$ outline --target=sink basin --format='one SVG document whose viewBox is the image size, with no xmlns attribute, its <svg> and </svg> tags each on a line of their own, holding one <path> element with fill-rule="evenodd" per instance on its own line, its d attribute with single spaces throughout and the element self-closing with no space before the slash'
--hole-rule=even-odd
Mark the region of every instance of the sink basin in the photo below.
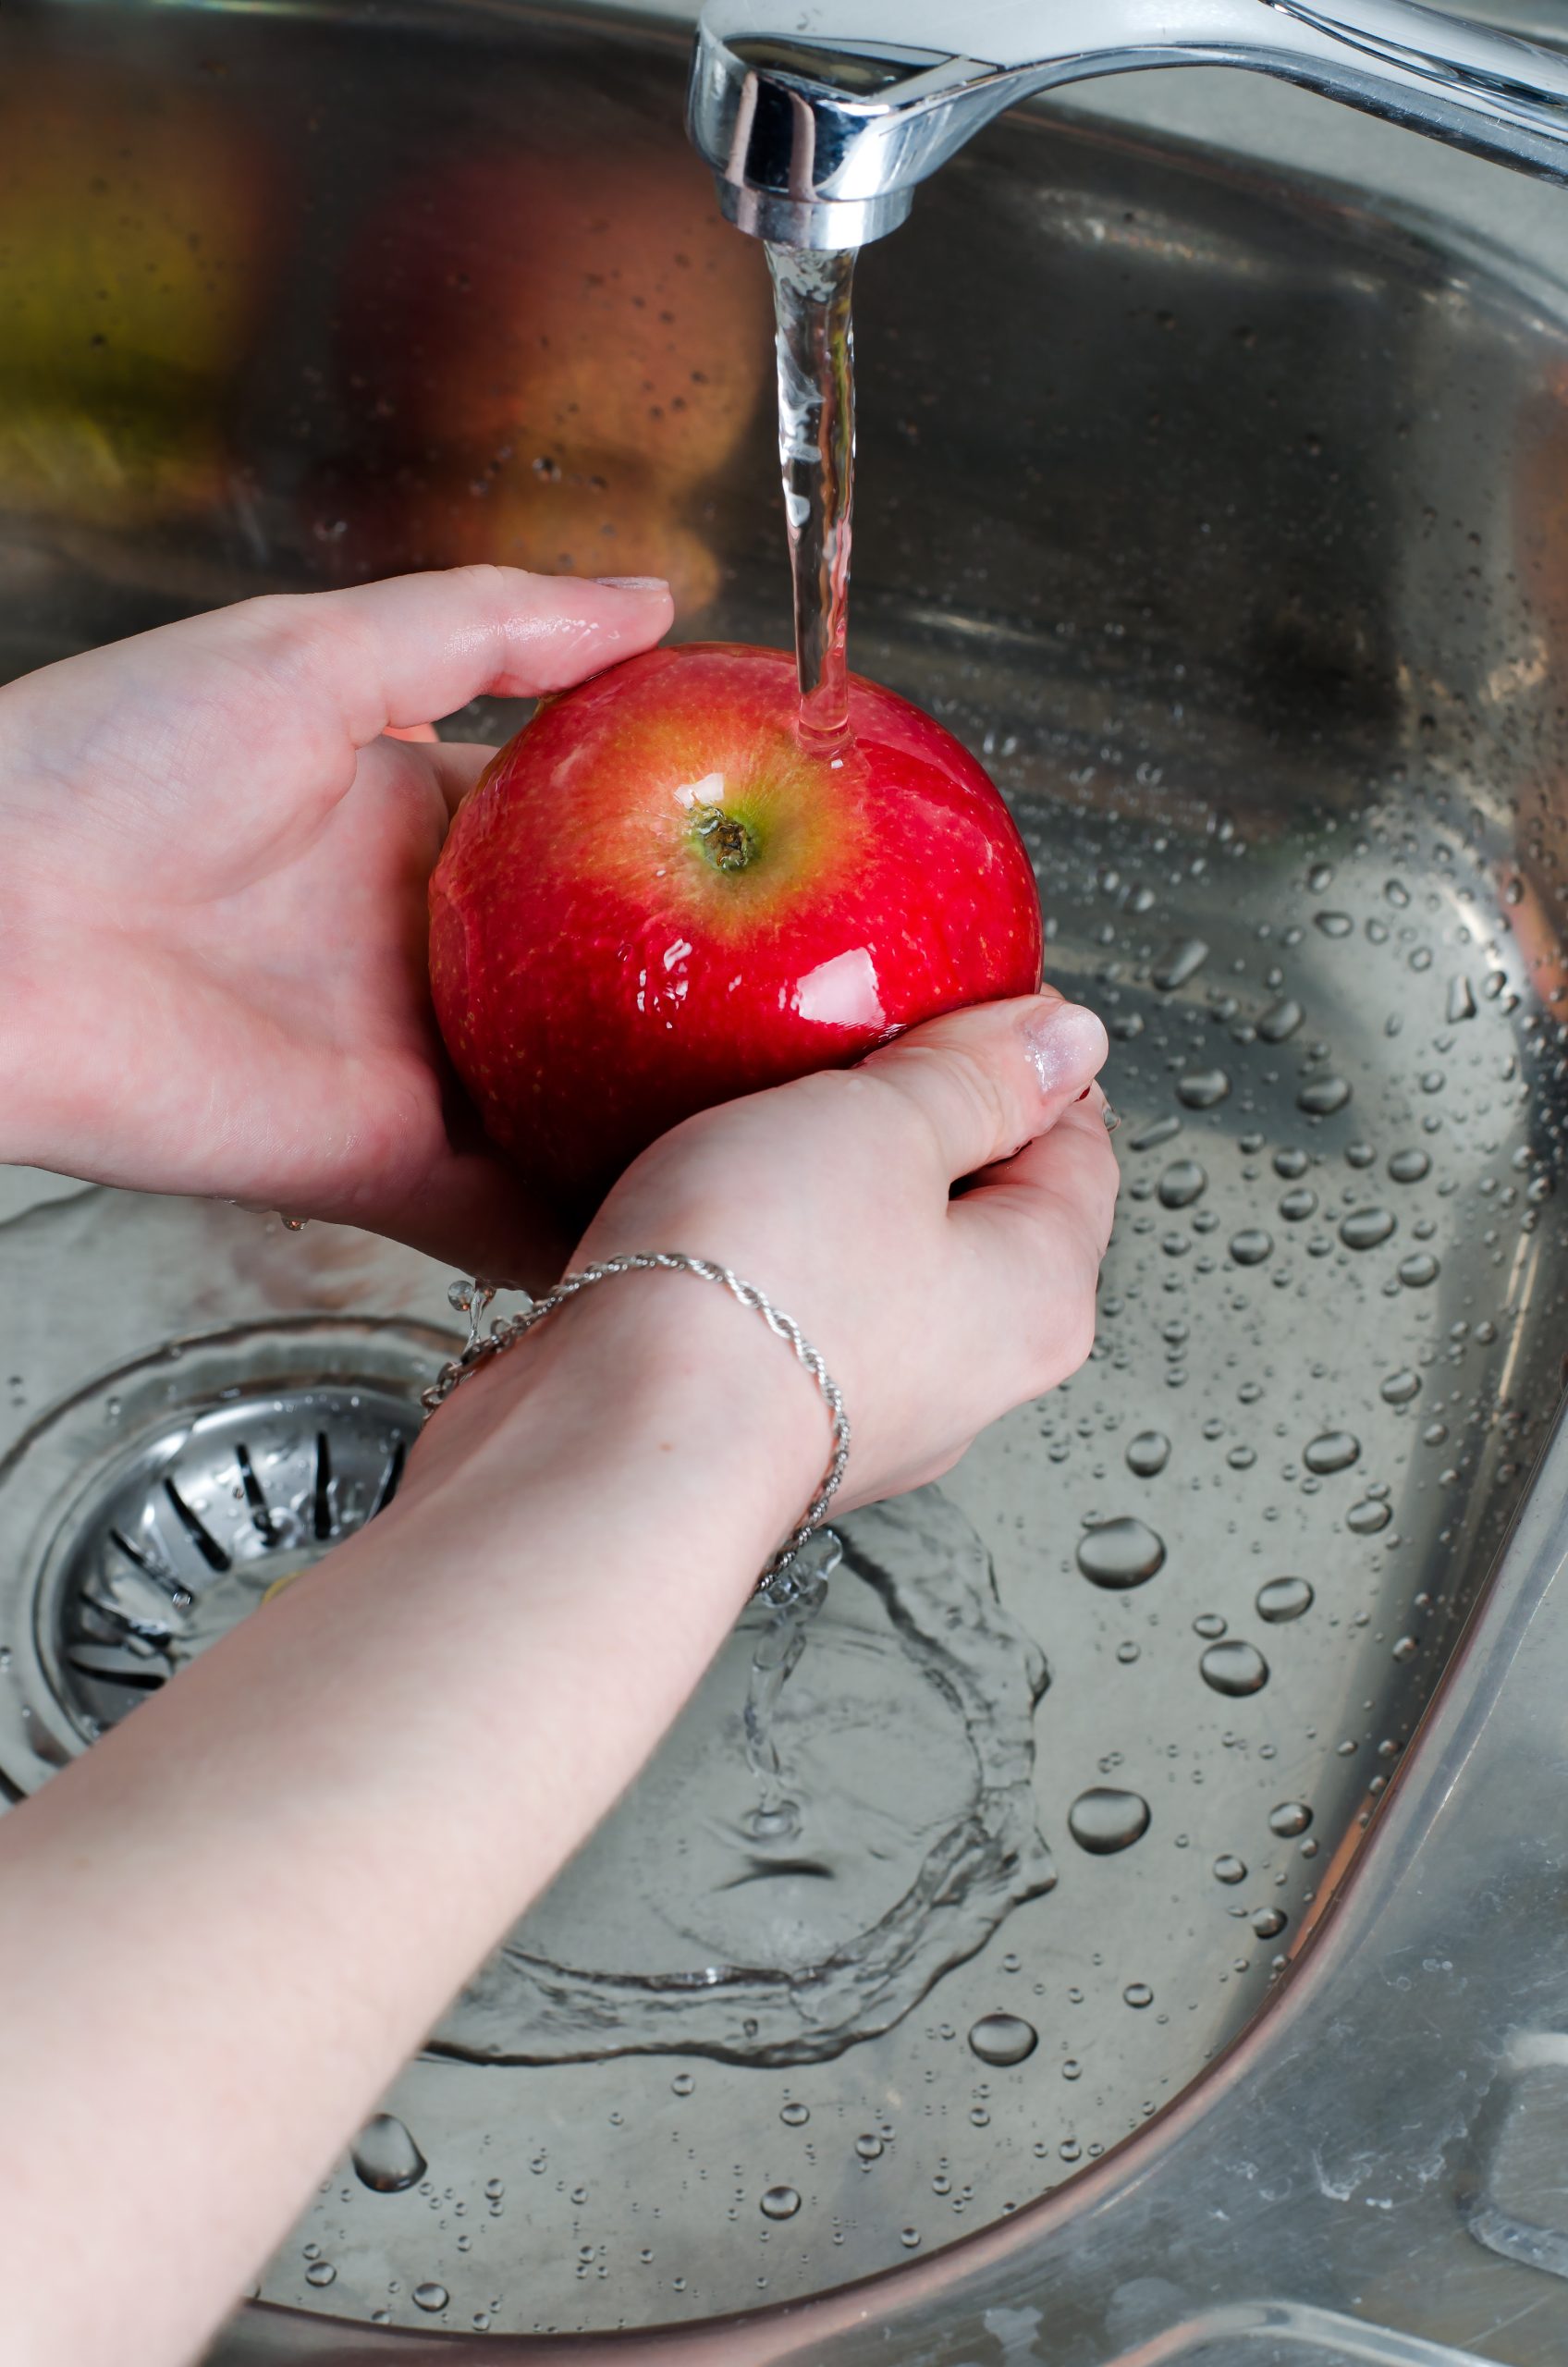
<svg viewBox="0 0 1568 2367">
<path fill-rule="evenodd" d="M 865 1850 L 879 1730 L 845 1709 L 896 1680 L 899 1748 L 954 1713 L 949 1793 L 908 1815 L 911 1868 L 987 1796 L 984 1907 L 882 1966 L 881 2004 L 806 2042 L 752 2014 L 651 2021 L 603 2005 L 644 1948 L 710 1944 L 662 1905 L 616 1921 L 631 1848 L 610 1830 L 397 2081 L 379 2136 L 337 2166 L 214 2355 L 222 2363 L 507 2357 L 1310 2367 L 1559 2361 L 1568 2339 L 1560 2161 L 1568 1984 L 1553 1962 L 1564 1449 L 1550 1447 L 1568 1295 L 1562 1208 L 1568 317 L 1533 190 L 1512 239 L 1400 202 L 1401 134 L 1335 117 L 1335 183 L 1231 152 L 1189 104 L 1184 140 L 1087 114 L 1004 121 L 943 172 L 858 273 L 861 429 L 852 661 L 937 711 L 992 767 L 1036 858 L 1052 976 L 1107 1017 L 1125 1183 L 1093 1360 L 1071 1385 L 995 1427 L 929 1502 L 855 1529 L 792 1686 L 843 1746 L 823 1937 L 796 1883 L 791 1965 L 895 1911 L 894 1850 Z M 723 225 L 680 132 L 685 35 L 660 23 L 508 6 L 215 11 L 30 2 L 0 31 L 0 668 L 7 673 L 216 601 L 471 558 L 674 578 L 685 637 L 782 641 L 789 631 L 761 254 Z M 410 1400 L 454 1321 L 437 1268 L 351 1233 L 7 1176 L 0 1207 L 9 1388 L 0 1416 L 0 1776 L 21 1796 L 206 1639 L 200 1624 L 151 1670 L 102 1625 L 127 1523 L 166 1521 L 170 1476 L 221 1501 L 251 1401 L 318 1546 L 375 1510 Z M 736 1741 L 752 1630 L 704 1697 L 715 1736 L 652 1774 L 677 1833 L 691 1765 L 751 1783 Z M 615 1932 L 593 2045 L 540 2007 L 538 1976 Z M 910 1652 L 907 1588 L 962 1611 L 973 1696 Z M 519 717 L 487 704 L 443 728 L 498 739 Z M 360 1477 L 331 1494 L 315 1438 Z M 1328 118 L 1278 93 L 1284 129 Z"/>
</svg>

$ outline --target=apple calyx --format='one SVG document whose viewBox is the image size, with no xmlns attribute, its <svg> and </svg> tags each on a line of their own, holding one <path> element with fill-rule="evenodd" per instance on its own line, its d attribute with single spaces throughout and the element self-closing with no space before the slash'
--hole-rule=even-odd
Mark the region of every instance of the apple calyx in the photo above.
<svg viewBox="0 0 1568 2367">
<path fill-rule="evenodd" d="M 702 852 L 710 864 L 723 873 L 736 873 L 748 867 L 760 851 L 756 835 L 744 821 L 717 805 L 699 804 L 692 809 L 692 825 Z"/>
</svg>

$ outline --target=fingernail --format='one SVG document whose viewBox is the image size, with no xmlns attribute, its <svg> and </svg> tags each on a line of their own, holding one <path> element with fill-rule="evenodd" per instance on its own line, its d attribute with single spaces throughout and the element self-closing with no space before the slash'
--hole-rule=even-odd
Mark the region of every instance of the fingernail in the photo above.
<svg viewBox="0 0 1568 2367">
<path fill-rule="evenodd" d="M 668 584 L 666 579 L 651 576 L 610 576 L 594 580 L 604 587 L 637 591 L 652 591 L 668 592 Z"/>
<path fill-rule="evenodd" d="M 1023 1024 L 1025 1045 L 1044 1094 L 1049 1096 L 1095 1075 L 1107 1055 L 1109 1041 L 1103 1024 L 1095 1012 L 1084 1007 L 1058 1001 L 1043 1012 L 1031 1012 Z"/>
</svg>

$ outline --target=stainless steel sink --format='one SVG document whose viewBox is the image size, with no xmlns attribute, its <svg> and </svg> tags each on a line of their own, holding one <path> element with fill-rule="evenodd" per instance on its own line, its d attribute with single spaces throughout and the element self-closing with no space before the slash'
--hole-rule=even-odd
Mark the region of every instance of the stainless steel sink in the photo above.
<svg viewBox="0 0 1568 2367">
<path fill-rule="evenodd" d="M 860 268 L 861 455 L 852 660 L 936 709 L 991 764 L 1036 854 L 1054 975 L 1106 1013 L 1126 1180 L 1095 1359 L 1072 1385 L 987 1434 L 909 1533 L 954 1539 L 977 1632 L 1011 1637 L 1016 1744 L 1039 1832 L 1011 1833 L 992 1919 L 857 2043 L 783 2056 L 683 2026 L 668 2051 L 545 2045 L 499 1960 L 390 2094 L 369 2178 L 345 2156 L 214 2355 L 225 2363 L 447 2358 L 483 2336 L 497 2357 L 1224 2367 L 1546 2367 L 1568 2355 L 1568 1981 L 1559 1941 L 1565 1447 L 1550 1443 L 1563 1345 L 1564 647 L 1568 627 L 1568 290 L 1555 271 L 1567 199 L 1513 187 L 1478 235 L 1487 171 L 1332 117 L 1333 182 L 1297 170 L 1321 109 L 1192 77 L 1180 139 L 1121 115 L 1011 118 L 952 163 Z M 29 2 L 0 26 L 0 664 L 8 671 L 216 600 L 469 558 L 676 577 L 688 637 L 787 638 L 761 256 L 722 223 L 680 132 L 685 34 L 651 21 L 471 6 L 217 11 Z M 183 1611 L 165 1650 L 119 1544 L 145 1519 L 193 1601 L 214 1568 L 167 1488 L 227 1558 L 225 1601 L 260 1593 L 271 1544 L 243 1477 L 278 1472 L 300 1552 L 374 1510 L 408 1397 L 453 1318 L 434 1266 L 350 1233 L 10 1177 L 0 1233 L 8 1386 L 0 1421 L 0 1775 L 23 1794 L 207 1636 Z M 886 1540 L 864 1532 L 833 1583 L 860 1666 L 900 1649 L 855 1607 Z M 533 1932 L 616 1913 L 614 1833 Z M 748 1637 L 709 1699 L 716 1734 L 737 1728 Z M 820 1637 L 790 1682 L 836 1714 Z M 450 728 L 498 737 L 516 717 L 490 708 Z"/>
</svg>

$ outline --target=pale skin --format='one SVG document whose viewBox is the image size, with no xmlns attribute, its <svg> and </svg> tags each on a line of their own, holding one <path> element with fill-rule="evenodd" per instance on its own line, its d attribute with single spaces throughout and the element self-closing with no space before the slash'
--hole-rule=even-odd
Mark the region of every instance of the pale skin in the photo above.
<svg viewBox="0 0 1568 2367">
<path fill-rule="evenodd" d="M 671 1274 L 606 1283 L 460 1389 L 423 1436 L 398 1502 L 0 1824 L 0 2095 L 30 2141 L 0 2150 L 0 2283 L 14 2367 L 173 2367 L 193 2357 L 462 1980 L 626 1786 L 682 1704 L 820 1476 L 829 1442 L 823 1402 L 783 1345 L 711 1284 Z M 450 1135 L 423 990 L 417 912 L 449 808 L 484 753 L 386 740 L 482 693 L 554 688 L 656 639 L 669 619 L 664 595 L 472 570 L 311 599 L 251 604 L 55 668 L 0 693 L 0 1156 L 144 1188 L 216 1193 L 372 1224 L 472 1267 L 499 1250 L 519 1270 L 548 1262 L 503 1170 Z M 656 1144 L 614 1190 L 572 1259 L 676 1245 L 734 1266 L 795 1316 L 843 1387 L 855 1429 L 844 1507 L 939 1476 L 987 1421 L 1063 1380 L 1085 1355 L 1117 1180 L 1095 1077 L 1107 1049 L 1099 1024 L 1048 993 L 933 1022 L 863 1063 L 706 1113 Z M 160 1060 L 197 1029 L 202 1060 Z M 178 2209 L 179 2275 L 151 2273 L 168 2253 Z M 224 1078 L 194 1102 L 188 1072 Z"/>
</svg>

